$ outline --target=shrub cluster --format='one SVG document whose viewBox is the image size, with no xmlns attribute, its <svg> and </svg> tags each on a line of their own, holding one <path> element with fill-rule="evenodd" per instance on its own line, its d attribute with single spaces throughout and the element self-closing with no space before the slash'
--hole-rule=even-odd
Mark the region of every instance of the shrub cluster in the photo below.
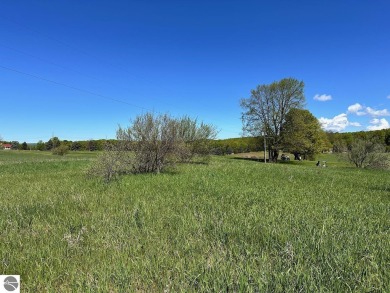
<svg viewBox="0 0 390 293">
<path fill-rule="evenodd" d="M 87 171 L 87 177 L 94 177 L 96 176 L 102 178 L 106 183 L 114 179 L 119 175 L 132 172 L 132 165 L 133 157 L 131 152 L 123 148 L 123 144 L 107 142 L 105 146 L 104 152 L 99 154 L 96 161 L 91 165 Z"/>
<path fill-rule="evenodd" d="M 357 167 L 360 168 L 388 169 L 390 164 L 389 157 L 385 152 L 385 147 L 383 145 L 369 140 L 357 139 L 352 143 L 350 148 L 347 153 L 349 161 Z"/>
<path fill-rule="evenodd" d="M 108 145 L 103 153 L 89 170 L 87 174 L 101 176 L 108 182 L 119 174 L 128 173 L 159 173 L 168 167 L 180 162 L 190 162 L 197 158 L 206 161 L 210 153 L 210 141 L 215 138 L 217 133 L 214 126 L 201 123 L 186 116 L 181 118 L 174 118 L 166 114 L 162 115 L 156 115 L 149 113 L 143 115 L 137 116 L 130 126 L 125 128 L 120 127 L 117 131 L 117 143 Z"/>
<path fill-rule="evenodd" d="M 56 147 L 51 149 L 53 155 L 57 155 L 62 156 L 68 153 L 69 149 L 69 147 L 65 145 L 61 145 L 63 144 L 60 145 Z"/>
</svg>

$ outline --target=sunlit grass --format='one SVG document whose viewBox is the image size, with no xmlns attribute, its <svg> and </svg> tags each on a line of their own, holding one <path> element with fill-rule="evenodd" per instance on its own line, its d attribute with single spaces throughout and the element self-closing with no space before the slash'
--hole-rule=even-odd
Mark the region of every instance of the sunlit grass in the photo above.
<svg viewBox="0 0 390 293">
<path fill-rule="evenodd" d="M 65 156 L 61 156 L 55 155 L 48 151 L 23 151 L 11 150 L 13 151 L 7 150 L 0 150 L 0 165 L 9 164 L 34 162 L 57 161 L 85 160 L 89 160 L 95 158 L 97 152 L 79 151 L 81 152 L 71 152 Z"/>
<path fill-rule="evenodd" d="M 90 162 L 91 154 L 72 154 L 61 158 L 43 153 L 34 153 L 29 156 L 22 152 L 4 155 L 0 151 L 0 193 L 1 199 L 0 234 L 0 274 L 21 274 L 23 292 L 152 292 L 202 291 L 273 292 L 388 292 L 390 288 L 390 181 L 388 172 L 340 168 L 334 163 L 328 168 L 316 168 L 314 162 L 306 162 L 298 166 L 294 164 L 265 164 L 254 161 L 238 160 L 231 157 L 214 157 L 209 165 L 197 164 L 181 165 L 176 170 L 158 175 L 138 175 L 126 176 L 109 184 L 84 179 L 84 172 Z M 332 162 L 332 157 L 326 157 L 327 161 Z"/>
</svg>

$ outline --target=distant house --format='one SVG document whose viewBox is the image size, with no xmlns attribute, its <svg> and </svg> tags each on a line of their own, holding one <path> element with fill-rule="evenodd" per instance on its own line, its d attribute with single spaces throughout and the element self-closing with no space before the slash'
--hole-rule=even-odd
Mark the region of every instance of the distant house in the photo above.
<svg viewBox="0 0 390 293">
<path fill-rule="evenodd" d="M 12 145 L 10 144 L 3 144 L 4 151 L 5 150 L 11 150 Z"/>
</svg>

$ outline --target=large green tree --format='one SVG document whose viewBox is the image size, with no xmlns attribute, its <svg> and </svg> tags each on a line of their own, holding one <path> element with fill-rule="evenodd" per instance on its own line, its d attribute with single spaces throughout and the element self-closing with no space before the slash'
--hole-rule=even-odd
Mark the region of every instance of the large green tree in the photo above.
<svg viewBox="0 0 390 293">
<path fill-rule="evenodd" d="M 61 143 L 58 137 L 53 137 L 50 139 L 45 144 L 45 146 L 46 150 L 51 150 L 60 146 Z"/>
<path fill-rule="evenodd" d="M 289 111 L 294 108 L 303 108 L 305 103 L 304 88 L 304 82 L 291 78 L 287 78 L 268 84 L 260 85 L 255 89 L 251 91 L 251 97 L 241 100 L 243 128 L 244 132 L 254 136 L 266 135 L 270 148 L 270 158 L 275 161 L 278 155 L 278 151 L 281 146 L 281 129 L 286 120 L 286 116 Z"/>
<path fill-rule="evenodd" d="M 36 145 L 36 149 L 40 151 L 44 151 L 45 149 L 45 143 L 41 140 L 39 140 Z"/>
<path fill-rule="evenodd" d="M 316 154 L 320 153 L 326 146 L 330 147 L 325 133 L 321 128 L 320 124 L 316 117 L 315 118 L 309 110 L 297 109 L 293 108 L 287 113 L 285 122 L 283 124 L 281 134 L 284 149 L 294 153 L 297 158 L 297 154 L 302 154 L 305 159 L 314 159 Z"/>
<path fill-rule="evenodd" d="M 12 141 L 11 144 L 12 145 L 11 148 L 13 150 L 18 150 L 20 146 L 20 143 L 17 141 Z"/>
</svg>

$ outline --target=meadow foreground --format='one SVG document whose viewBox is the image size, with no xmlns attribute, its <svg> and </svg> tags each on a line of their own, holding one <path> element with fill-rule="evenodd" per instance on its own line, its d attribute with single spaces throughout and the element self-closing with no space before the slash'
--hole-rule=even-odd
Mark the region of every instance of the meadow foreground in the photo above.
<svg viewBox="0 0 390 293">
<path fill-rule="evenodd" d="M 209 164 L 186 164 L 168 172 L 157 175 L 130 175 L 108 184 L 95 179 L 86 179 L 85 172 L 95 155 L 91 153 L 72 153 L 64 157 L 53 156 L 44 152 L 11 152 L 1 151 L 0 156 L 0 196 L 1 204 L 0 227 L 0 274 L 21 274 L 22 292 L 210 292 L 214 291 L 261 292 L 390 292 L 390 172 L 354 169 L 335 164 L 325 168 L 316 168 L 313 162 L 301 164 L 263 164 L 255 161 L 225 157 L 213 157 Z"/>
</svg>

